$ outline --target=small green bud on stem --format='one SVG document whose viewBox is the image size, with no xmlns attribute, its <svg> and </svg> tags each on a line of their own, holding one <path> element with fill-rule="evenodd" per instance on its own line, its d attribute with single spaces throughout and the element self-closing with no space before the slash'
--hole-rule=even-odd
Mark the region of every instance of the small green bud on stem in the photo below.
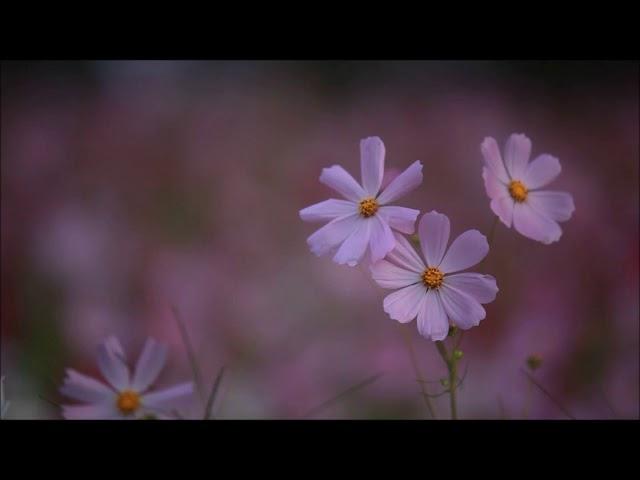
<svg viewBox="0 0 640 480">
<path fill-rule="evenodd" d="M 527 365 L 530 370 L 533 371 L 537 370 L 541 365 L 542 363 L 542 358 L 538 355 L 533 354 L 528 357 L 527 356 L 526 363 Z"/>
</svg>

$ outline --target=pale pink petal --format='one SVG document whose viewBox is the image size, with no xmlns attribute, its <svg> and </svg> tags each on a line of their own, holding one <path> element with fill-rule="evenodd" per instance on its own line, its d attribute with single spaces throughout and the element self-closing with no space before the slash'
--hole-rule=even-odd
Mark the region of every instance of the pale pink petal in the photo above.
<svg viewBox="0 0 640 480">
<path fill-rule="evenodd" d="M 381 216 L 389 225 L 393 229 L 406 234 L 413 234 L 415 230 L 415 222 L 420 212 L 417 210 L 404 207 L 392 206 L 383 206 L 378 209 L 377 215 Z"/>
<path fill-rule="evenodd" d="M 496 284 L 495 278 L 489 275 L 474 273 L 457 273 L 459 274 L 447 275 L 444 280 L 445 284 L 465 293 L 470 296 L 478 302 L 483 304 L 491 302 L 495 300 L 496 295 L 499 290 Z"/>
<path fill-rule="evenodd" d="M 82 374 L 72 369 L 67 369 L 64 383 L 60 390 L 62 394 L 73 399 L 89 403 L 98 402 L 102 402 L 107 399 L 112 398 L 115 394 L 114 390 L 103 383 L 88 376 Z"/>
<path fill-rule="evenodd" d="M 486 318 L 486 312 L 480 303 L 465 293 L 448 285 L 444 284 L 438 291 L 443 304 L 444 308 L 452 322 L 461 329 L 465 330 L 478 325 L 482 319 Z"/>
<path fill-rule="evenodd" d="M 534 191 L 528 193 L 527 201 L 534 209 L 553 220 L 561 222 L 569 220 L 574 212 L 575 208 L 572 196 L 568 193 L 564 192 L 550 191 Z"/>
<path fill-rule="evenodd" d="M 129 385 L 129 372 L 123 350 L 117 338 L 110 336 L 100 345 L 98 353 L 98 366 L 107 381 L 117 390 L 121 390 L 126 389 Z"/>
<path fill-rule="evenodd" d="M 484 158 L 484 161 L 486 165 L 494 175 L 503 183 L 509 183 L 509 177 L 506 171 L 498 145 L 495 139 L 491 137 L 486 137 L 481 145 L 481 152 Z"/>
<path fill-rule="evenodd" d="M 487 196 L 491 199 L 497 199 L 505 197 L 510 197 L 508 185 L 501 182 L 496 175 L 493 174 L 487 167 L 483 167 L 483 171 L 482 176 L 484 180 L 485 189 Z"/>
<path fill-rule="evenodd" d="M 384 311 L 393 319 L 405 324 L 417 317 L 418 311 L 423 299 L 427 291 L 423 284 L 418 284 L 412 285 L 392 293 L 384 298 L 383 305 Z"/>
<path fill-rule="evenodd" d="M 320 256 L 329 252 L 335 248 L 340 244 L 353 232 L 361 218 L 359 214 L 355 214 L 337 218 L 324 226 L 308 237 L 307 242 L 311 250 L 315 255 Z"/>
<path fill-rule="evenodd" d="M 443 340 L 447 337 L 449 328 L 449 322 L 441 301 L 439 293 L 433 290 L 429 290 L 425 296 L 418 312 L 417 321 L 419 333 L 426 338 L 435 341 Z"/>
<path fill-rule="evenodd" d="M 422 251 L 428 266 L 433 267 L 437 267 L 441 262 L 445 253 L 450 233 L 450 223 L 448 217 L 435 211 L 431 211 L 423 216 L 419 224 L 419 235 Z"/>
<path fill-rule="evenodd" d="M 489 246 L 486 238 L 483 234 L 476 230 L 468 230 L 454 240 L 438 268 L 444 273 L 450 273 L 466 269 L 480 262 L 489 253 Z"/>
<path fill-rule="evenodd" d="M 547 154 L 543 154 L 534 159 L 527 167 L 524 175 L 522 179 L 523 182 L 529 190 L 539 188 L 548 184 L 556 178 L 561 172 L 561 166 L 559 161 L 557 158 Z"/>
<path fill-rule="evenodd" d="M 492 210 L 499 218 L 502 223 L 509 228 L 510 228 L 512 224 L 514 207 L 515 202 L 511 196 L 507 196 L 491 200 L 490 206 Z"/>
<path fill-rule="evenodd" d="M 116 407 L 116 399 L 115 396 L 112 403 L 99 403 L 87 405 L 62 405 L 62 417 L 68 420 L 109 420 L 121 418 L 121 415 Z"/>
<path fill-rule="evenodd" d="M 384 171 L 385 148 L 382 140 L 378 137 L 370 137 L 365 139 L 361 140 L 360 144 L 361 164 L 361 171 L 362 185 L 366 193 L 374 198 L 378 193 L 382 182 Z"/>
<path fill-rule="evenodd" d="M 332 260 L 339 264 L 346 264 L 350 266 L 356 266 L 364 255 L 369 244 L 371 233 L 371 227 L 373 223 L 370 219 L 359 218 L 356 223 L 355 228 L 338 249 Z"/>
<path fill-rule="evenodd" d="M 408 193 L 420 185 L 423 178 L 422 169 L 423 167 L 419 160 L 411 165 L 391 182 L 380 195 L 378 199 L 379 204 L 384 205 Z"/>
<path fill-rule="evenodd" d="M 395 248 L 387 256 L 387 258 L 403 268 L 422 274 L 425 270 L 426 266 L 414 248 L 404 236 L 394 232 L 394 235 L 396 242 Z"/>
<path fill-rule="evenodd" d="M 342 167 L 338 165 L 333 166 L 328 168 L 324 168 L 319 179 L 321 183 L 326 185 L 343 195 L 347 199 L 358 203 L 362 198 L 366 197 L 365 191 L 363 189 L 349 173 Z"/>
<path fill-rule="evenodd" d="M 382 260 L 375 263 L 370 266 L 372 277 L 380 287 L 390 289 L 396 289 L 403 288 L 416 283 L 421 282 L 421 275 L 417 272 L 404 269 L 385 260 Z"/>
<path fill-rule="evenodd" d="M 522 180 L 525 174 L 527 165 L 529 161 L 531 150 L 531 140 L 523 134 L 512 134 L 507 141 L 505 149 L 505 153 L 504 157 L 507 170 L 511 178 L 517 180 Z"/>
<path fill-rule="evenodd" d="M 137 391 L 142 392 L 146 390 L 157 378 L 165 364 L 167 351 L 166 347 L 158 343 L 153 339 L 149 338 L 146 342 L 136 365 L 132 383 L 132 388 Z"/>
<path fill-rule="evenodd" d="M 193 391 L 193 382 L 186 382 L 168 388 L 159 390 L 152 393 L 147 393 L 141 397 L 141 403 L 144 408 L 161 408 L 170 406 L 171 402 L 176 399 L 186 396 L 192 395 Z"/>
<path fill-rule="evenodd" d="M 374 263 L 384 258 L 395 246 L 395 238 L 389 226 L 386 221 L 377 215 L 370 218 L 370 241 L 371 261 Z"/>
<path fill-rule="evenodd" d="M 514 209 L 513 220 L 514 228 L 520 233 L 526 237 L 546 244 L 550 244 L 559 240 L 562 234 L 561 228 L 555 221 L 543 214 L 535 210 L 532 206 L 526 203 L 516 203 Z"/>
<path fill-rule="evenodd" d="M 329 221 L 342 216 L 359 213 L 358 204 L 346 200 L 331 199 L 312 205 L 299 211 L 300 218 L 304 221 L 314 222 L 315 221 Z"/>
</svg>

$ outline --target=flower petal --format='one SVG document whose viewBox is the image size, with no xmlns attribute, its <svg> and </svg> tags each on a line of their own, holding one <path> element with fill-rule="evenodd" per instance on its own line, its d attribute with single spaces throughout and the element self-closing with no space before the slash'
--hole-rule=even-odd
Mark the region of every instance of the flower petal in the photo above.
<svg viewBox="0 0 640 480">
<path fill-rule="evenodd" d="M 90 420 L 94 419 L 99 420 L 115 419 L 122 418 L 116 407 L 116 400 L 114 396 L 113 403 L 101 403 L 86 405 L 62 405 L 62 417 L 68 420 Z"/>
<path fill-rule="evenodd" d="M 406 323 L 416 318 L 419 308 L 426 293 L 426 289 L 422 283 L 412 285 L 392 293 L 384 298 L 383 305 L 384 311 L 393 319 L 402 323 Z"/>
<path fill-rule="evenodd" d="M 543 154 L 534 159 L 527 167 L 522 180 L 529 190 L 539 188 L 548 184 L 554 180 L 561 172 L 561 166 L 559 161 L 557 158 L 547 154 Z"/>
<path fill-rule="evenodd" d="M 374 263 L 384 258 L 395 246 L 395 238 L 387 222 L 378 215 L 376 215 L 370 218 L 370 241 L 371 261 Z"/>
<path fill-rule="evenodd" d="M 354 230 L 360 218 L 359 214 L 350 215 L 336 218 L 324 226 L 307 238 L 307 243 L 313 253 L 318 256 L 324 255 L 332 250 L 344 241 Z"/>
<path fill-rule="evenodd" d="M 167 349 L 166 347 L 158 343 L 153 339 L 149 338 L 146 342 L 136 365 L 132 383 L 132 388 L 136 391 L 143 392 L 156 380 L 166 361 Z"/>
<path fill-rule="evenodd" d="M 380 287 L 390 289 L 396 289 L 403 288 L 422 281 L 419 273 L 402 268 L 391 263 L 385 260 L 382 260 L 375 263 L 370 266 L 372 277 Z"/>
<path fill-rule="evenodd" d="M 489 246 L 486 238 L 483 234 L 476 230 L 468 230 L 460 235 L 454 240 L 439 266 L 440 270 L 444 273 L 450 273 L 466 269 L 480 262 L 489 253 Z"/>
<path fill-rule="evenodd" d="M 421 184 L 423 178 L 422 171 L 423 166 L 420 161 L 417 161 L 412 164 L 392 181 L 378 197 L 378 203 L 384 205 L 408 193 Z"/>
<path fill-rule="evenodd" d="M 553 220 L 561 222 L 566 221 L 570 219 L 575 209 L 573 198 L 569 193 L 554 191 L 534 191 L 528 193 L 527 201 L 534 209 Z"/>
<path fill-rule="evenodd" d="M 561 228 L 555 221 L 533 208 L 527 201 L 523 203 L 516 203 L 514 207 L 513 220 L 514 228 L 520 233 L 526 237 L 546 244 L 550 244 L 559 240 L 562 234 Z"/>
<path fill-rule="evenodd" d="M 357 204 L 346 200 L 331 199 L 312 205 L 299 211 L 300 218 L 304 221 L 314 222 L 315 221 L 329 221 L 339 217 L 357 213 L 359 213 Z"/>
<path fill-rule="evenodd" d="M 529 161 L 531 150 L 531 140 L 523 134 L 512 134 L 507 141 L 505 149 L 505 164 L 511 179 L 522 180 L 525 174 L 527 165 Z"/>
<path fill-rule="evenodd" d="M 508 186 L 500 181 L 497 176 L 492 173 L 487 167 L 483 167 L 483 171 L 482 176 L 484 180 L 485 189 L 487 196 L 491 199 L 497 199 L 502 198 L 506 196 L 509 197 L 509 193 Z"/>
<path fill-rule="evenodd" d="M 514 207 L 515 202 L 510 196 L 506 196 L 498 199 L 492 199 L 490 205 L 491 209 L 499 218 L 502 223 L 509 228 L 510 228 L 512 224 Z"/>
<path fill-rule="evenodd" d="M 486 317 L 486 312 L 480 303 L 465 293 L 446 284 L 439 289 L 440 295 L 445 311 L 455 325 L 464 330 L 468 329 L 479 324 L 481 320 Z"/>
<path fill-rule="evenodd" d="M 161 408 L 169 406 L 174 399 L 190 395 L 193 393 L 193 382 L 185 382 L 171 387 L 155 391 L 156 392 L 144 394 L 141 398 L 141 404 L 147 408 Z"/>
<path fill-rule="evenodd" d="M 428 266 L 433 267 L 437 267 L 441 262 L 445 253 L 450 233 L 450 223 L 448 217 L 435 211 L 431 211 L 423 216 L 420 221 L 418 230 L 422 251 Z"/>
<path fill-rule="evenodd" d="M 481 152 L 484 158 L 484 162 L 493 175 L 503 183 L 507 183 L 510 181 L 502 159 L 498 145 L 495 139 L 491 137 L 486 137 L 481 145 Z"/>
<path fill-rule="evenodd" d="M 443 340 L 447 337 L 449 328 L 449 322 L 440 298 L 440 294 L 433 290 L 428 290 L 422 302 L 418 312 L 417 321 L 419 333 L 426 338 L 435 341 Z"/>
<path fill-rule="evenodd" d="M 420 211 L 404 207 L 392 206 L 383 206 L 378 209 L 377 215 L 381 216 L 389 225 L 391 228 L 406 234 L 413 234 L 415 230 L 415 223 Z"/>
<path fill-rule="evenodd" d="M 129 370 L 126 364 L 126 359 L 121 345 L 116 337 L 110 336 L 100 345 L 98 353 L 98 366 L 107 381 L 117 390 L 121 390 L 126 389 L 129 385 Z"/>
<path fill-rule="evenodd" d="M 349 173 L 342 167 L 338 165 L 333 166 L 328 168 L 324 168 L 319 179 L 321 183 L 326 185 L 343 195 L 347 199 L 358 203 L 362 198 L 366 197 L 365 191 L 363 189 Z"/>
<path fill-rule="evenodd" d="M 371 232 L 371 226 L 373 222 L 369 219 L 359 218 L 356 222 L 354 230 L 352 232 L 341 245 L 332 260 L 339 264 L 346 264 L 350 266 L 356 266 L 364 255 L 370 240 Z"/>
<path fill-rule="evenodd" d="M 408 240 L 403 236 L 395 232 L 394 235 L 396 242 L 395 248 L 387 255 L 387 259 L 392 261 L 401 267 L 422 274 L 426 267 L 423 261 Z"/>
<path fill-rule="evenodd" d="M 63 386 L 60 389 L 60 393 L 68 397 L 81 401 L 90 403 L 101 402 L 113 397 L 115 394 L 114 390 L 103 383 L 97 380 L 71 369 L 67 369 Z"/>
<path fill-rule="evenodd" d="M 366 193 L 373 197 L 377 196 L 382 182 L 384 171 L 385 147 L 382 141 L 379 137 L 371 137 L 361 140 L 360 144 L 361 164 L 361 171 L 362 185 Z"/>
<path fill-rule="evenodd" d="M 458 290 L 467 294 L 481 304 L 489 303 L 495 300 L 496 295 L 499 290 L 496 284 L 495 278 L 489 275 L 474 273 L 457 273 L 459 274 L 447 275 L 445 278 L 444 283 Z"/>
</svg>

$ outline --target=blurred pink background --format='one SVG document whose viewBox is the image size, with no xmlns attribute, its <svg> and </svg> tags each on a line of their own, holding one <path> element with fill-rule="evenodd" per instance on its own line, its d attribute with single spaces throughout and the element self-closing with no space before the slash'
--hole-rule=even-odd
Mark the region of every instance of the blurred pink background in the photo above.
<svg viewBox="0 0 640 480">
<path fill-rule="evenodd" d="M 340 266 L 310 253 L 304 240 L 320 225 L 301 222 L 298 210 L 335 195 L 318 181 L 321 168 L 337 163 L 359 178 L 359 139 L 377 134 L 386 143 L 386 168 L 397 173 L 417 159 L 424 163 L 424 184 L 400 202 L 423 213 L 435 209 L 450 216 L 453 236 L 473 227 L 488 235 L 493 219 L 481 178 L 480 142 L 491 135 L 502 144 L 510 133 L 525 132 L 533 141 L 533 156 L 547 152 L 560 158 L 563 172 L 550 188 L 572 192 L 577 207 L 559 242 L 546 247 L 498 224 L 490 254 L 476 270 L 496 276 L 500 291 L 480 326 L 467 332 L 462 343 L 468 372 L 458 396 L 461 418 L 523 418 L 527 402 L 530 418 L 566 418 L 560 409 L 522 375 L 527 355 L 540 354 L 544 364 L 534 375 L 577 419 L 638 418 L 639 396 L 638 219 L 639 114 L 637 62 L 445 62 L 99 61 L 95 62 L 3 62 L 1 98 L 1 366 L 10 407 L 7 418 L 61 418 L 49 401 L 62 402 L 57 390 L 67 366 L 96 376 L 95 347 L 108 334 L 118 335 L 133 362 L 148 335 L 170 346 L 169 362 L 159 381 L 160 386 L 191 378 L 189 365 L 170 307 L 175 304 L 188 326 L 208 386 L 222 365 L 228 366 L 214 414 L 222 418 L 299 418 L 324 401 L 377 373 L 382 377 L 316 413 L 313 418 L 428 418 L 400 330 L 409 329 L 424 375 L 435 382 L 447 372 L 432 343 L 419 336 L 414 322 L 403 328 L 382 311 L 382 299 L 388 292 L 374 285 L 365 266 Z M 448 417 L 448 399 L 444 395 L 435 401 L 439 417 Z M 195 398 L 184 412 L 195 419 L 201 410 Z"/>
</svg>

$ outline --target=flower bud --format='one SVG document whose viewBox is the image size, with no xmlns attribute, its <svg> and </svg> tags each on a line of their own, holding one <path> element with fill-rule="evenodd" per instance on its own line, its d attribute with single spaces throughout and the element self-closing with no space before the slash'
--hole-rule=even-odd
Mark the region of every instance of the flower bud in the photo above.
<svg viewBox="0 0 640 480">
<path fill-rule="evenodd" d="M 533 355 L 528 356 L 526 361 L 527 365 L 530 370 L 534 371 L 540 367 L 542 363 L 542 358 L 538 355 L 533 354 Z"/>
<path fill-rule="evenodd" d="M 464 355 L 463 351 L 461 350 L 456 349 L 453 353 L 453 358 L 456 360 L 460 360 Z"/>
</svg>

